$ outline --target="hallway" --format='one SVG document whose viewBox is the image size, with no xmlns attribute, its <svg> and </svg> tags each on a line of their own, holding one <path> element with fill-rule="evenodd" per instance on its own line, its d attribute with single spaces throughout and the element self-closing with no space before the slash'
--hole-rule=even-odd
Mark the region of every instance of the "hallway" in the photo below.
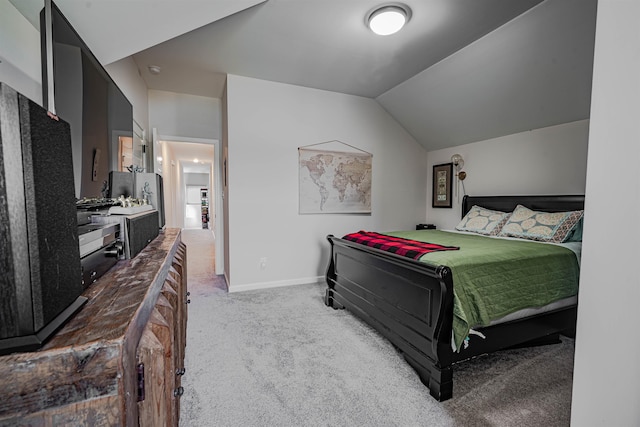
<svg viewBox="0 0 640 427">
<path fill-rule="evenodd" d="M 187 247 L 187 270 L 188 290 L 191 294 L 192 298 L 198 295 L 203 296 L 210 295 L 217 292 L 227 292 L 226 283 L 223 275 L 215 275 L 215 241 L 213 232 L 208 229 L 182 229 L 182 240 Z"/>
</svg>

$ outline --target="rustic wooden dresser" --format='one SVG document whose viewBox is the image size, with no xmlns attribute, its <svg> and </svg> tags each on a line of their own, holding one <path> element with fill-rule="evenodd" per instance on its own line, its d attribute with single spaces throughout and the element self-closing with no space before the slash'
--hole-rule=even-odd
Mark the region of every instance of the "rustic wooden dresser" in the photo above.
<svg viewBox="0 0 640 427">
<path fill-rule="evenodd" d="M 187 290 L 186 247 L 181 241 L 180 229 L 168 228 L 133 259 L 120 261 L 82 294 L 89 299 L 83 308 L 38 351 L 0 356 L 0 426 L 121 426 L 178 426 L 181 380 L 184 369 L 188 294 Z"/>
</svg>

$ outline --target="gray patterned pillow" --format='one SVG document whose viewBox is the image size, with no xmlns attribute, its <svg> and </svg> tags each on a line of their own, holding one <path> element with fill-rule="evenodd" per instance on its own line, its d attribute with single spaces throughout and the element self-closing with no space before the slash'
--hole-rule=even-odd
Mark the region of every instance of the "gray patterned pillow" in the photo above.
<svg viewBox="0 0 640 427">
<path fill-rule="evenodd" d="M 499 211 L 495 211 L 487 209 L 474 205 L 455 228 L 457 230 L 477 233 L 485 235 L 495 236 L 499 233 L 511 214 Z"/>
<path fill-rule="evenodd" d="M 521 205 L 518 205 L 505 225 L 503 226 L 499 236 L 507 236 L 539 241 L 559 243 L 564 242 L 579 222 L 583 215 L 583 210 L 563 212 L 553 212 L 553 213 L 534 211 Z"/>
</svg>

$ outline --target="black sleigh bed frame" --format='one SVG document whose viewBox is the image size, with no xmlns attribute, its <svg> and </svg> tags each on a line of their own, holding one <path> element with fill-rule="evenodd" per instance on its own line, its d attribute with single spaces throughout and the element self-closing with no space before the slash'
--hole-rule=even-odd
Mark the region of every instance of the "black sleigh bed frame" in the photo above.
<svg viewBox="0 0 640 427">
<path fill-rule="evenodd" d="M 471 345 L 457 353 L 452 350 L 451 343 L 453 315 L 453 283 L 451 269 L 446 266 L 433 267 L 417 261 L 329 235 L 328 239 L 331 244 L 331 256 L 326 276 L 328 286 L 325 297 L 325 304 L 334 308 L 345 308 L 365 321 L 387 338 L 403 355 L 406 360 L 417 372 L 422 382 L 429 387 L 430 394 L 440 402 L 451 398 L 453 391 L 453 364 L 479 355 L 513 347 L 521 347 L 558 342 L 560 333 L 571 336 L 575 331 L 577 309 L 576 305 L 513 321 L 476 329 L 484 334 L 487 338 L 474 340 Z M 518 203 L 534 210 L 552 212 L 584 209 L 584 195 L 564 196 L 514 196 L 464 197 L 462 208 L 463 217 L 473 205 L 511 213 Z"/>
</svg>

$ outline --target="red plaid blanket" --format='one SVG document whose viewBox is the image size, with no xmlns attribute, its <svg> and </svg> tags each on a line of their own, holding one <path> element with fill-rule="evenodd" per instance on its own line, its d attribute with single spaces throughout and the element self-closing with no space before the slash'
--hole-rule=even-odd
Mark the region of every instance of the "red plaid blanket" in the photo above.
<svg viewBox="0 0 640 427">
<path fill-rule="evenodd" d="M 385 235 L 373 232 L 360 231 L 358 232 L 345 235 L 343 239 L 352 241 L 407 257 L 418 260 L 423 255 L 429 252 L 451 250 L 459 250 L 459 247 L 450 246 L 446 246 Z"/>
</svg>

